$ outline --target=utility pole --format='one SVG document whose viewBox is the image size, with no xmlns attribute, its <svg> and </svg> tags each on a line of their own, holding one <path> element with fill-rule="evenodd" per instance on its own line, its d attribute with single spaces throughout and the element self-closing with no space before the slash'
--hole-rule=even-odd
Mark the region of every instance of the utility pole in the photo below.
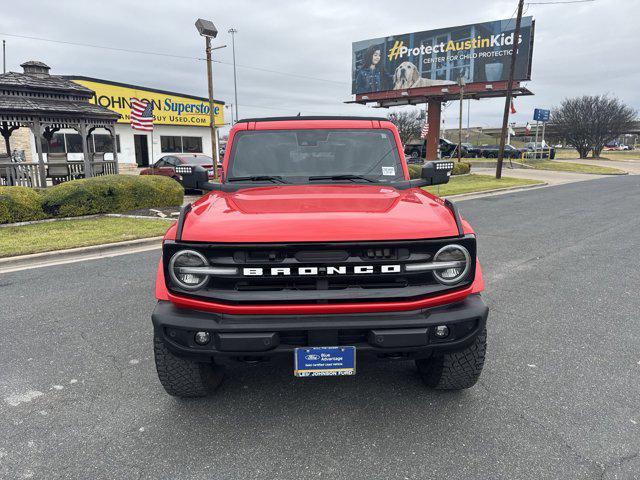
<svg viewBox="0 0 640 480">
<path fill-rule="evenodd" d="M 470 97 L 467 102 L 467 125 L 466 130 L 467 128 L 466 138 L 469 143 L 471 141 L 470 124 L 470 99 L 471 101 Z"/>
<path fill-rule="evenodd" d="M 462 133 L 462 128 L 463 108 L 464 90 L 465 82 L 464 78 L 462 74 L 460 74 L 458 79 L 458 83 L 460 90 L 459 118 L 459 130 L 458 134 L 459 139 L 458 146 L 458 162 L 461 162 L 461 155 Z"/>
<path fill-rule="evenodd" d="M 228 31 L 232 36 L 232 42 L 233 60 L 234 82 L 234 91 L 235 111 L 235 115 L 236 123 L 238 120 L 238 109 L 237 86 L 237 77 L 236 68 L 235 45 L 235 33 L 237 33 L 237 29 L 231 27 Z"/>
<path fill-rule="evenodd" d="M 503 119 L 496 171 L 496 179 L 500 179 L 502 175 L 502 169 L 506 136 L 508 126 L 508 122 L 511 104 L 514 74 L 521 26 L 521 22 L 524 3 L 524 0 L 519 0 L 515 31 L 514 36 L 512 54 L 511 58 L 507 91 L 503 115 Z"/>
<path fill-rule="evenodd" d="M 2 42 L 3 60 L 3 73 L 6 73 L 6 40 L 3 40 Z"/>
</svg>

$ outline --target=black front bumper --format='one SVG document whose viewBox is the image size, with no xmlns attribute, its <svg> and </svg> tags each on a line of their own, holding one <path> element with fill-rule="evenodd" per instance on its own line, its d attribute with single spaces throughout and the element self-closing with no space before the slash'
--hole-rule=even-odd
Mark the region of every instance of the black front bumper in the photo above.
<svg viewBox="0 0 640 480">
<path fill-rule="evenodd" d="M 279 354 L 290 354 L 296 347 L 349 345 L 356 347 L 359 353 L 371 353 L 386 357 L 426 358 L 434 352 L 453 351 L 466 348 L 485 327 L 489 309 L 478 294 L 467 297 L 464 301 L 443 306 L 413 311 L 347 314 L 303 315 L 228 315 L 181 309 L 166 301 L 159 301 L 152 315 L 156 335 L 177 355 L 208 359 L 215 357 L 233 357 L 245 360 L 258 359 Z M 211 340 L 207 345 L 199 345 L 194 342 L 194 334 L 199 331 L 209 332 Z M 437 325 L 446 325 L 451 333 L 445 338 L 437 338 L 434 333 Z"/>
</svg>

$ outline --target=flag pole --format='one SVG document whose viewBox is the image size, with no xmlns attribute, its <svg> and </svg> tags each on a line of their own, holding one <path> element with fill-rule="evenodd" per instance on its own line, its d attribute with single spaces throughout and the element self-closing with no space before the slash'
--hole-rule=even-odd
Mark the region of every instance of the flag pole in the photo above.
<svg viewBox="0 0 640 480">
<path fill-rule="evenodd" d="M 151 132 L 151 165 L 154 165 L 155 161 L 154 160 L 154 143 L 153 139 L 154 133 L 154 129 L 152 129 Z"/>
</svg>

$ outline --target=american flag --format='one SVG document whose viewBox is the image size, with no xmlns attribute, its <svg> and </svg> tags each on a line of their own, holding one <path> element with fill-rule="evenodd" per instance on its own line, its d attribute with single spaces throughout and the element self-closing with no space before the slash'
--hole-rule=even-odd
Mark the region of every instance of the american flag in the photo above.
<svg viewBox="0 0 640 480">
<path fill-rule="evenodd" d="M 130 98 L 131 110 L 130 121 L 132 129 L 147 131 L 153 131 L 153 103 L 146 100 L 142 100 L 135 98 Z"/>
<path fill-rule="evenodd" d="M 429 127 L 427 119 L 425 119 L 425 123 L 422 129 L 420 137 L 421 139 L 425 139 L 429 131 Z"/>
</svg>

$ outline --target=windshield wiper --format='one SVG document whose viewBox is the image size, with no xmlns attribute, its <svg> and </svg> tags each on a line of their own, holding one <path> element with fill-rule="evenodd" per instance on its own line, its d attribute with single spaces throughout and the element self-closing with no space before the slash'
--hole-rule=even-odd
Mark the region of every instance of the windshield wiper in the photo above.
<svg viewBox="0 0 640 480">
<path fill-rule="evenodd" d="M 371 183 L 376 183 L 376 181 L 361 175 L 349 174 L 345 174 L 341 175 L 333 175 L 315 176 L 311 176 L 307 179 L 310 181 L 333 180 L 349 180 L 353 181 L 358 180 L 364 180 Z"/>
<path fill-rule="evenodd" d="M 282 178 L 281 176 L 270 176 L 263 175 L 259 176 L 250 176 L 232 177 L 227 179 L 227 182 L 253 181 L 257 182 L 262 181 L 269 181 L 273 183 L 290 183 Z"/>
</svg>

